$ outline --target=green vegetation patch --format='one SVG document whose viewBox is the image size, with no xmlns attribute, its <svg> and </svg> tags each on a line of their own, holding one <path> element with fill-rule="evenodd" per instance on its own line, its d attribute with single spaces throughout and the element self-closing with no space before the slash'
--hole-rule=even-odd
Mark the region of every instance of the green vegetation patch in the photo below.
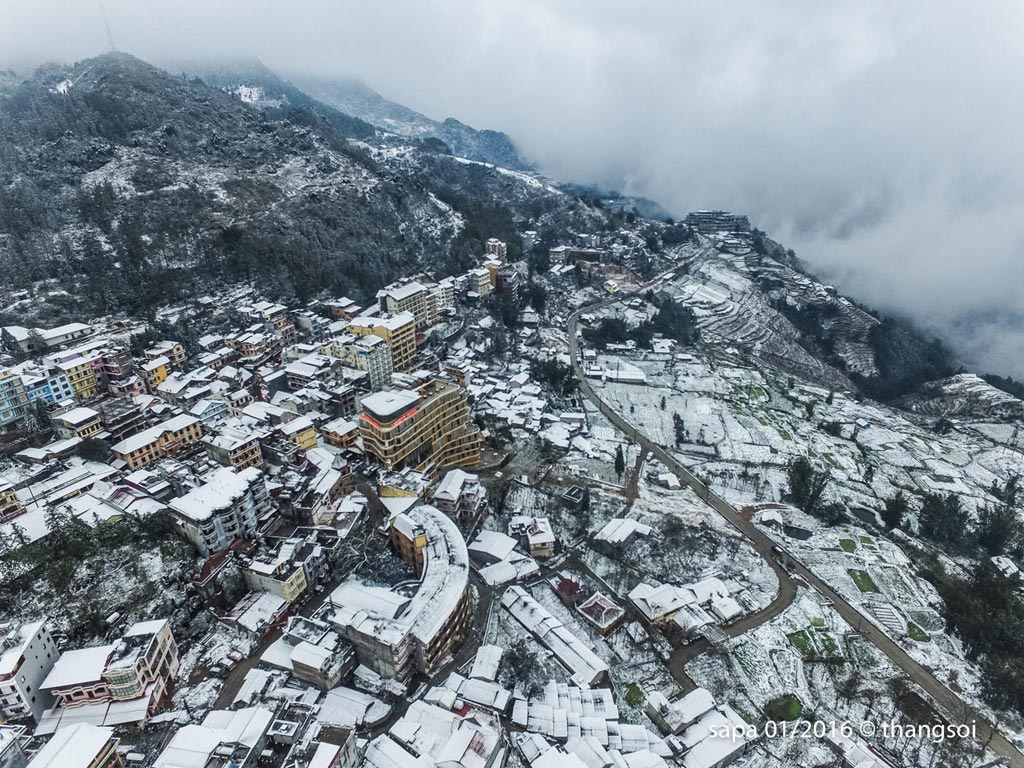
<svg viewBox="0 0 1024 768">
<path fill-rule="evenodd" d="M 825 631 L 820 631 L 816 633 L 818 645 L 821 649 L 823 656 L 835 658 L 841 656 L 840 648 L 838 643 L 834 637 L 829 633 Z"/>
<path fill-rule="evenodd" d="M 851 554 L 855 552 L 857 548 L 856 542 L 852 539 L 844 538 L 839 541 L 839 544 L 843 551 Z"/>
<path fill-rule="evenodd" d="M 908 633 L 911 639 L 917 642 L 929 642 L 931 638 L 926 632 L 917 625 L 912 622 L 908 622 Z"/>
<path fill-rule="evenodd" d="M 880 590 L 866 570 L 852 569 L 848 569 L 848 573 L 860 591 L 864 593 L 872 592 L 877 594 Z"/>
<path fill-rule="evenodd" d="M 777 721 L 790 721 L 798 719 L 802 712 L 802 705 L 798 698 L 793 694 L 787 693 L 772 700 L 767 703 L 764 709 L 765 717 L 770 720 Z"/>
<path fill-rule="evenodd" d="M 645 698 L 643 691 L 636 683 L 630 683 L 626 688 L 624 695 L 625 702 L 631 706 L 631 707 L 638 708 L 643 705 Z"/>
<path fill-rule="evenodd" d="M 812 655 L 814 650 L 813 642 L 806 630 L 801 630 L 791 633 L 787 636 L 790 643 L 805 657 Z"/>
</svg>

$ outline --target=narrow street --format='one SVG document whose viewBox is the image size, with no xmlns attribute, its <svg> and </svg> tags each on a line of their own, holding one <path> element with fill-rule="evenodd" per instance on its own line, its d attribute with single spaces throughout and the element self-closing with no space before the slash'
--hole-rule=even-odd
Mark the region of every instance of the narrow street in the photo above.
<svg viewBox="0 0 1024 768">
<path fill-rule="evenodd" d="M 928 694 L 953 723 L 975 723 L 978 742 L 997 753 L 1012 766 L 1024 768 L 1024 754 L 983 715 L 915 660 L 857 609 L 795 558 L 786 552 L 735 508 L 715 493 L 662 447 L 653 442 L 597 395 L 584 375 L 576 333 L 579 315 L 584 311 L 591 312 L 619 301 L 621 296 L 578 310 L 569 317 L 567 331 L 571 362 L 581 390 L 591 403 L 619 429 L 662 463 L 747 539 L 758 554 L 772 567 L 779 579 L 780 593 L 767 608 L 749 616 L 730 627 L 727 633 L 736 637 L 770 620 L 785 610 L 795 597 L 797 587 L 789 569 L 830 603 L 844 620 L 883 653 Z M 683 664 L 707 649 L 680 648 L 677 663 Z M 785 566 L 775 558 L 779 552 L 785 560 Z"/>
</svg>

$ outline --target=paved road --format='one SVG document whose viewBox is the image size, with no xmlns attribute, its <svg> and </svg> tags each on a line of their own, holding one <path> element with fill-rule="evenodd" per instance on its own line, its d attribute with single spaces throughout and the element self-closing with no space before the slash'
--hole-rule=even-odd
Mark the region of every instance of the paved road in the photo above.
<svg viewBox="0 0 1024 768">
<path fill-rule="evenodd" d="M 729 634 L 734 637 L 781 613 L 793 598 L 784 599 L 783 591 L 788 588 L 796 589 L 792 578 L 776 559 L 775 553 L 780 553 L 787 567 L 828 600 L 843 619 L 886 655 L 891 661 L 931 696 L 948 717 L 959 723 L 975 723 L 978 742 L 986 746 L 1016 768 L 1024 768 L 1024 754 L 994 727 L 991 722 L 915 660 L 856 608 L 790 554 L 782 550 L 776 543 L 731 505 L 715 493 L 663 448 L 638 431 L 636 427 L 606 404 L 593 390 L 582 369 L 576 335 L 578 316 L 615 303 L 619 299 L 611 299 L 578 310 L 569 317 L 567 330 L 572 364 L 583 393 L 616 427 L 652 454 L 744 536 L 780 577 L 780 595 L 767 608 L 734 625 Z"/>
</svg>

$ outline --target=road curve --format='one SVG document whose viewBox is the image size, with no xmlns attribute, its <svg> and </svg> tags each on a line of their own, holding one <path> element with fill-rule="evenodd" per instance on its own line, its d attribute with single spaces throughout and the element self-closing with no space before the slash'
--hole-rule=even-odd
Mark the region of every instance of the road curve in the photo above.
<svg viewBox="0 0 1024 768">
<path fill-rule="evenodd" d="M 734 637 L 774 617 L 788 606 L 788 602 L 780 602 L 787 587 L 796 592 L 792 577 L 776 559 L 775 553 L 780 552 L 785 560 L 785 566 L 830 602 L 842 618 L 859 632 L 925 691 L 954 722 L 974 724 L 977 741 L 1000 756 L 1015 768 L 1024 768 L 1024 754 L 983 715 L 908 654 L 855 607 L 751 522 L 742 516 L 739 511 L 719 496 L 663 448 L 649 439 L 597 395 L 586 378 L 580 360 L 578 341 L 576 335 L 578 318 L 581 313 L 594 311 L 615 303 L 620 299 L 610 299 L 576 310 L 568 319 L 567 330 L 571 362 L 581 390 L 591 403 L 621 431 L 653 455 L 743 535 L 779 576 L 780 594 L 767 608 L 747 618 L 755 622 L 743 621 Z"/>
</svg>

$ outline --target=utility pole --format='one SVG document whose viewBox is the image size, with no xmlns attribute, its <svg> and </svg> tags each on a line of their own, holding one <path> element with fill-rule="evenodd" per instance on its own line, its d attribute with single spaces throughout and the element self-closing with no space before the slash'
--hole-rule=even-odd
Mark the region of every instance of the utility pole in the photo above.
<svg viewBox="0 0 1024 768">
<path fill-rule="evenodd" d="M 104 24 L 107 37 L 108 47 L 108 52 L 113 52 L 117 50 L 113 38 L 105 8 L 102 0 L 98 0 L 99 5 Z"/>
</svg>

